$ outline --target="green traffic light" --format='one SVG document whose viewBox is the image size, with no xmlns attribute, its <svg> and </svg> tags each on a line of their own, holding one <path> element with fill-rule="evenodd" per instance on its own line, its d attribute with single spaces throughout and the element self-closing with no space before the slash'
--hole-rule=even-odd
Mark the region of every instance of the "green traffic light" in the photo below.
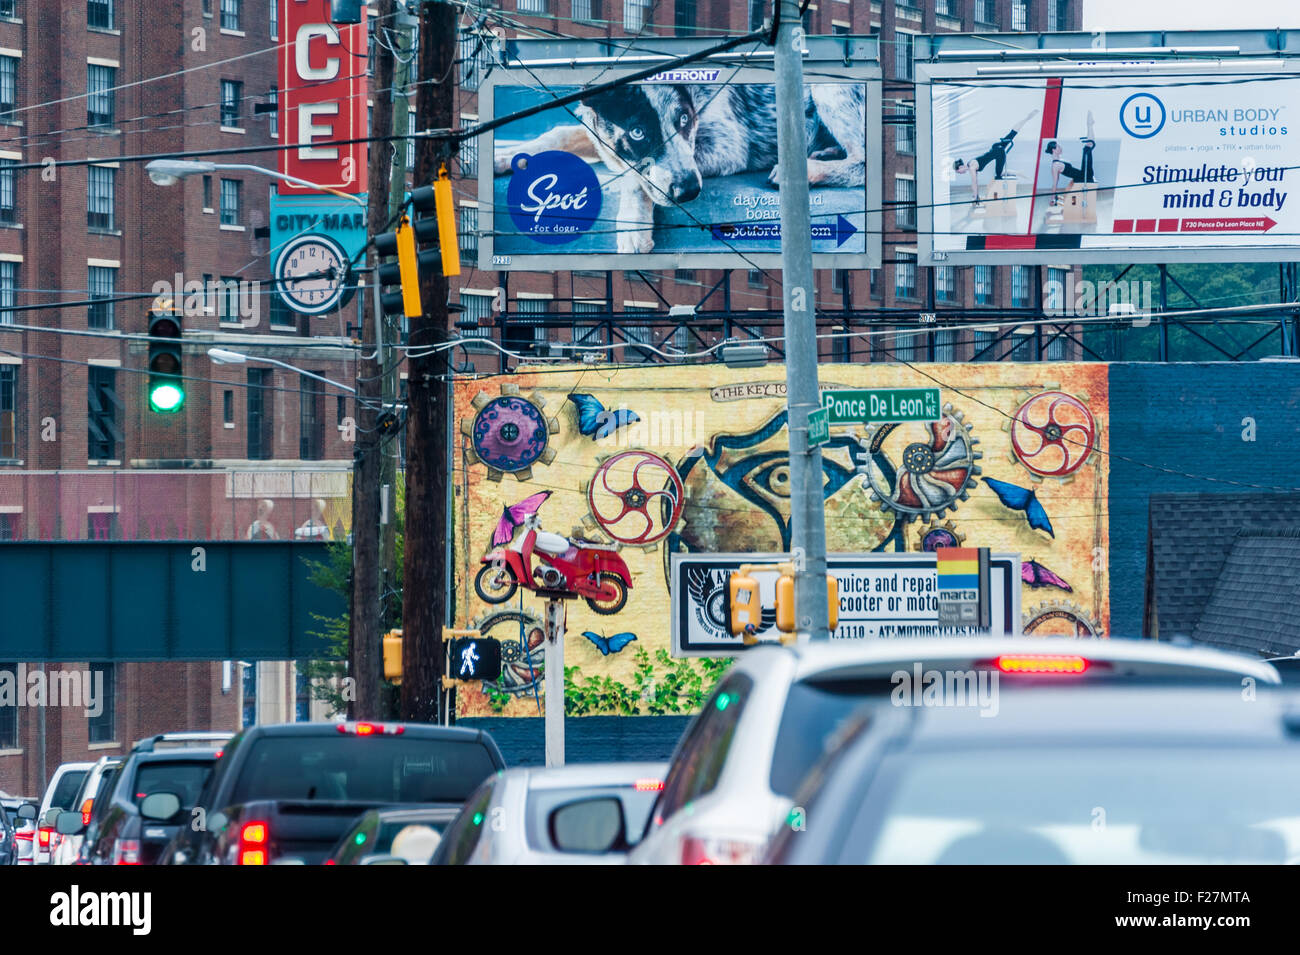
<svg viewBox="0 0 1300 955">
<path fill-rule="evenodd" d="M 149 396 L 150 407 L 156 412 L 163 413 L 171 413 L 179 410 L 184 402 L 185 396 L 183 391 L 174 384 L 160 384 L 153 387 Z"/>
</svg>

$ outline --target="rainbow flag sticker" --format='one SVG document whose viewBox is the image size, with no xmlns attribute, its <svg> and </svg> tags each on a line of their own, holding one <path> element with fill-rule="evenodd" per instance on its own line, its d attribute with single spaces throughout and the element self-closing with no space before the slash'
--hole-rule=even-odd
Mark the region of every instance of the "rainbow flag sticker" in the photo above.
<svg viewBox="0 0 1300 955">
<path fill-rule="evenodd" d="M 979 586 L 980 557 L 978 548 L 939 548 L 936 552 L 936 566 L 939 590 L 977 590 Z"/>
</svg>

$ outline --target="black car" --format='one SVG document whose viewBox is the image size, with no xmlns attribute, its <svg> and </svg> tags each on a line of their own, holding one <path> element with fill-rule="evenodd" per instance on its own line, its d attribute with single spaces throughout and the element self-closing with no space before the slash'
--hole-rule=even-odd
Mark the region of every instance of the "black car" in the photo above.
<svg viewBox="0 0 1300 955">
<path fill-rule="evenodd" d="M 214 748 L 181 748 L 156 751 L 138 748 L 128 755 L 111 782 L 111 796 L 98 798 L 93 811 L 103 810 L 103 816 L 91 821 L 97 830 L 85 840 L 84 860 L 93 865 L 147 865 L 155 862 L 161 851 L 181 827 L 189 824 L 193 807 L 221 751 Z M 147 810 L 146 800 L 156 794 L 172 794 L 172 811 L 162 819 Z"/>
<path fill-rule="evenodd" d="M 13 865 L 17 862 L 17 847 L 16 832 L 17 820 L 8 815 L 3 805 L 0 805 L 0 866 Z"/>
</svg>

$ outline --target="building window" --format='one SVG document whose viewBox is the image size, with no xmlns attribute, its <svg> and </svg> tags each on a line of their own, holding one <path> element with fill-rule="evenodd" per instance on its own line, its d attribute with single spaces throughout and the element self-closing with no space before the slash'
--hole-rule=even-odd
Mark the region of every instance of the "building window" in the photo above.
<svg viewBox="0 0 1300 955">
<path fill-rule="evenodd" d="M 13 460 L 18 458 L 16 428 L 17 380 L 18 365 L 10 364 L 0 365 L 0 459 Z"/>
<path fill-rule="evenodd" d="M 300 460 L 320 460 L 322 456 L 323 436 L 323 395 L 320 382 L 304 376 L 301 380 L 300 391 Z"/>
<path fill-rule="evenodd" d="M 637 345 L 652 345 L 652 327 L 640 325 L 627 325 L 622 328 L 628 345 L 624 350 L 624 361 L 629 362 L 647 362 L 653 359 L 654 353 L 646 349 L 637 347 Z M 653 310 L 642 307 L 625 306 L 624 313 L 645 313 Z"/>
<path fill-rule="evenodd" d="M 310 710 L 311 699 L 310 684 L 303 664 L 299 663 L 295 667 L 295 714 L 294 718 L 296 722 L 307 722 L 311 721 Z"/>
<path fill-rule="evenodd" d="M 760 288 L 765 287 L 764 274 L 762 270 L 750 269 L 747 273 L 747 281 L 750 286 Z"/>
<path fill-rule="evenodd" d="M 934 332 L 934 362 L 953 362 L 955 358 L 956 331 L 952 329 L 939 329 Z"/>
<path fill-rule="evenodd" d="M 467 90 L 474 90 L 478 88 L 482 78 L 482 43 L 479 37 L 471 36 L 461 36 L 459 43 L 460 78 L 462 87 Z"/>
<path fill-rule="evenodd" d="M 895 266 L 895 297 L 901 299 L 914 299 L 917 295 L 917 270 L 915 254 L 899 253 L 899 260 Z"/>
<path fill-rule="evenodd" d="M 993 305 L 994 291 L 994 266 L 979 265 L 973 267 L 974 294 L 976 305 Z"/>
<path fill-rule="evenodd" d="M 520 299 L 515 302 L 517 316 L 507 329 L 506 340 L 506 347 L 519 352 L 535 351 L 541 346 L 545 346 L 548 340 L 548 329 L 543 325 L 544 317 L 550 312 L 550 299 Z"/>
<path fill-rule="evenodd" d="M 278 18 L 278 8 L 280 0 L 268 0 L 269 6 L 269 30 L 271 38 L 278 38 L 279 19 Z"/>
<path fill-rule="evenodd" d="M 461 337 L 477 337 L 486 338 L 490 336 L 491 326 L 491 308 L 492 296 L 488 294 L 474 294 L 462 289 L 460 296 L 460 302 L 464 310 L 462 314 L 462 320 L 475 322 L 475 328 L 460 329 Z"/>
<path fill-rule="evenodd" d="M 0 121 L 13 123 L 18 97 L 18 70 L 19 58 L 0 54 Z"/>
<path fill-rule="evenodd" d="M 97 166 L 89 166 L 88 171 L 88 228 L 97 231 L 113 231 L 115 227 L 115 197 L 116 169 L 111 167 Z"/>
<path fill-rule="evenodd" d="M 961 17 L 960 0 L 936 0 L 935 8 L 937 16 L 940 16 L 959 19 Z"/>
<path fill-rule="evenodd" d="M 88 327 L 100 329 L 113 329 L 115 321 L 115 304 L 113 300 L 117 293 L 117 269 L 112 267 L 89 266 L 88 271 L 89 296 L 95 302 L 89 306 L 88 317 Z"/>
<path fill-rule="evenodd" d="M 221 0 L 221 11 L 220 24 L 222 30 L 240 31 L 242 0 Z"/>
<path fill-rule="evenodd" d="M 680 37 L 692 36 L 696 33 L 697 10 L 697 0 L 677 0 L 675 7 L 675 16 L 674 23 L 676 35 Z"/>
<path fill-rule="evenodd" d="M 16 179 L 15 160 L 3 159 L 0 162 L 0 224 L 14 225 L 18 222 Z"/>
<path fill-rule="evenodd" d="M 222 178 L 220 188 L 220 221 L 222 225 L 238 226 L 241 222 L 241 195 L 242 181 Z"/>
<path fill-rule="evenodd" d="M 11 703 L 0 707 L 0 750 L 10 750 L 18 748 L 18 723 L 17 719 L 18 707 Z M 7 678 L 1 678 L 2 682 L 11 683 L 15 688 L 16 692 L 25 692 L 25 688 L 20 688 L 17 683 L 18 675 L 17 664 L 13 662 L 0 663 L 0 674 L 8 674 Z M 10 516 L 6 513 L 3 517 Z"/>
<path fill-rule="evenodd" d="M 274 138 L 278 138 L 278 119 L 279 115 L 278 102 L 278 88 L 272 87 L 267 90 L 267 102 L 270 108 L 267 113 L 269 129 L 269 135 Z"/>
<path fill-rule="evenodd" d="M 1069 29 L 1069 0 L 1048 0 L 1047 6 L 1049 31 L 1063 31 Z"/>
<path fill-rule="evenodd" d="M 18 7 L 18 0 L 0 0 L 0 18 L 12 19 L 16 19 L 18 15 L 17 9 Z M 0 748 L 5 748 L 1 745 Z"/>
<path fill-rule="evenodd" d="M 547 0 L 517 0 L 517 10 L 519 13 L 540 14 L 547 14 Z"/>
<path fill-rule="evenodd" d="M 843 295 L 847 286 L 848 278 L 848 274 L 846 270 L 838 269 L 833 269 L 831 275 L 831 288 L 833 293 Z"/>
<path fill-rule="evenodd" d="M 674 278 L 677 282 L 687 284 L 693 284 L 697 282 L 696 274 L 696 270 L 692 269 L 676 269 L 674 272 Z"/>
<path fill-rule="evenodd" d="M 242 710 L 242 720 L 241 724 L 243 728 L 255 725 L 256 721 L 257 676 L 256 674 L 258 663 L 240 663 L 241 670 Z"/>
<path fill-rule="evenodd" d="M 406 169 L 413 172 L 415 166 L 416 150 L 416 140 L 413 136 L 416 132 L 416 113 L 412 110 L 407 111 Z M 467 175 L 464 171 L 464 156 L 465 146 L 470 142 L 474 142 L 476 147 L 476 139 L 471 138 L 461 142 L 460 150 L 462 175 Z"/>
<path fill-rule="evenodd" d="M 915 155 L 916 148 L 915 137 L 916 132 L 915 121 L 915 108 L 911 104 L 900 107 L 895 115 L 904 121 L 896 125 L 896 144 L 897 152 L 902 155 Z"/>
<path fill-rule="evenodd" d="M 220 122 L 222 127 L 231 128 L 241 128 L 242 123 L 241 118 L 242 91 L 243 87 L 242 82 L 229 80 L 221 80 Z"/>
<path fill-rule="evenodd" d="M 898 79 L 913 79 L 913 63 L 915 36 L 909 33 L 895 31 L 895 74 Z"/>
<path fill-rule="evenodd" d="M 917 335 L 909 329 L 900 329 L 894 337 L 895 345 L 892 357 L 893 361 L 906 362 L 915 361 L 916 355 Z"/>
<path fill-rule="evenodd" d="M 479 210 L 475 207 L 462 207 L 460 218 L 460 247 L 461 255 L 468 264 L 477 266 L 478 261 L 478 248 L 479 244 L 478 225 L 478 214 Z"/>
<path fill-rule="evenodd" d="M 114 0 L 88 0 L 87 7 L 87 21 L 90 28 L 109 30 L 114 29 Z"/>
<path fill-rule="evenodd" d="M 1049 312 L 1059 314 L 1065 310 L 1064 292 L 1067 275 L 1067 269 L 1048 268 L 1046 291 L 1043 306 Z"/>
<path fill-rule="evenodd" d="M 851 34 L 851 26 L 845 23 L 833 22 L 831 31 L 832 35 L 845 36 Z"/>
<path fill-rule="evenodd" d="M 647 14 L 651 9 L 651 5 L 655 0 L 624 0 L 624 31 L 631 33 L 638 33 L 645 29 L 647 22 Z"/>
<path fill-rule="evenodd" d="M 1011 278 L 1012 292 L 1012 306 L 1020 308 L 1030 307 L 1032 303 L 1031 296 L 1031 286 L 1032 268 L 1027 266 L 1012 266 Z"/>
<path fill-rule="evenodd" d="M 347 414 L 347 398 L 343 395 L 336 395 L 336 426 L 342 428 Z"/>
<path fill-rule="evenodd" d="M 18 275 L 19 263 L 12 261 L 1 261 L 0 266 L 0 325 L 14 324 L 14 314 L 12 310 L 16 304 L 16 292 L 18 285 Z"/>
<path fill-rule="evenodd" d="M 113 67 L 94 64 L 88 64 L 87 125 L 91 127 L 113 127 L 115 118 L 115 92 L 117 69 Z"/>
<path fill-rule="evenodd" d="M 951 266 L 943 266 L 934 268 L 934 277 L 935 297 L 936 301 L 948 303 L 956 301 L 956 269 Z"/>
<path fill-rule="evenodd" d="M 1067 346 L 1068 340 L 1066 336 L 1063 332 L 1058 334 L 1054 329 L 1050 331 L 1051 336 L 1046 346 L 1046 360 L 1053 361 L 1061 361 L 1067 359 Z"/>
<path fill-rule="evenodd" d="M 251 369 L 247 369 L 247 387 L 246 403 L 247 456 L 251 460 L 269 460 L 272 456 L 273 444 L 272 402 L 270 369 Z"/>
<path fill-rule="evenodd" d="M 986 330 L 975 330 L 974 335 L 974 343 L 972 361 L 994 361 L 997 357 L 997 348 L 995 344 L 995 332 Z"/>
<path fill-rule="evenodd" d="M 1035 353 L 1033 336 L 1029 334 L 1017 333 L 1011 336 L 1013 344 L 1009 360 L 1022 362 L 1033 361 L 1037 358 Z"/>
<path fill-rule="evenodd" d="M 1029 17 L 1028 4 L 1027 0 L 1011 0 L 1011 29 L 1014 31 L 1028 31 Z"/>
<path fill-rule="evenodd" d="M 278 294 L 271 294 L 270 299 L 270 324 L 277 327 L 296 328 L 299 313 L 288 306 Z"/>
<path fill-rule="evenodd" d="M 217 304 L 217 316 L 220 324 L 241 324 L 240 303 L 239 298 L 240 278 L 231 276 L 223 276 L 216 285 Z"/>
<path fill-rule="evenodd" d="M 869 294 L 874 298 L 880 298 L 879 281 L 880 269 L 870 269 L 869 272 Z"/>
<path fill-rule="evenodd" d="M 975 19 L 977 23 L 988 25 L 996 27 L 999 22 L 997 14 L 997 0 L 975 0 Z"/>
<path fill-rule="evenodd" d="M 223 391 L 223 424 L 230 425 L 234 425 L 234 407 L 233 390 L 227 389 Z"/>
<path fill-rule="evenodd" d="M 903 229 L 916 229 L 916 184 L 914 179 L 899 177 L 895 177 L 896 225 Z"/>
<path fill-rule="evenodd" d="M 590 22 L 600 19 L 599 4 L 599 0 L 573 0 L 572 7 L 572 18 L 576 21 L 581 21 Z"/>
<path fill-rule="evenodd" d="M 88 459 L 104 461 L 119 459 L 118 444 L 124 439 L 118 427 L 118 410 L 121 404 L 116 392 L 116 368 L 92 365 L 88 370 Z"/>
</svg>

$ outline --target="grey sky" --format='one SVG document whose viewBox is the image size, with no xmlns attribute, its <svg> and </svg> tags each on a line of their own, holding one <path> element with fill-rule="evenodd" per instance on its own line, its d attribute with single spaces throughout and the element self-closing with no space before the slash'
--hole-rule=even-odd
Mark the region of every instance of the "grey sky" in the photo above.
<svg viewBox="0 0 1300 955">
<path fill-rule="evenodd" d="M 1300 5 L 1292 0 L 1199 0 L 1083 0 L 1083 29 L 1088 31 L 1105 30 L 1186 30 L 1300 28 Z"/>
</svg>

